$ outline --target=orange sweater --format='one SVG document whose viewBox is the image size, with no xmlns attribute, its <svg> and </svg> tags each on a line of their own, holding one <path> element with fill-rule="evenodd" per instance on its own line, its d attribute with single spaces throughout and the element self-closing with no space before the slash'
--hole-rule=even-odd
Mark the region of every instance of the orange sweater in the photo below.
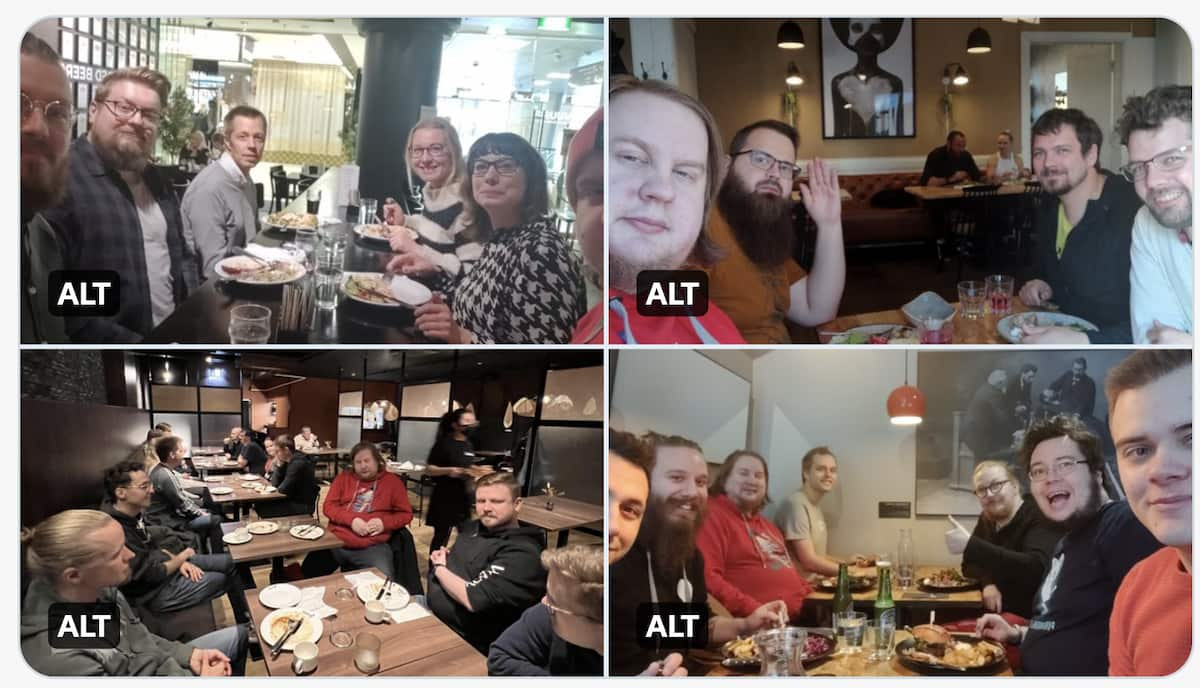
<svg viewBox="0 0 1200 688">
<path fill-rule="evenodd" d="M 1192 620 L 1192 576 L 1182 568 L 1177 551 L 1171 547 L 1164 547 L 1132 568 L 1124 579 L 1117 593 L 1110 619 L 1109 648 L 1109 674 L 1116 676 L 1164 676 L 1174 673 L 1186 662 L 1191 650 Z"/>
</svg>

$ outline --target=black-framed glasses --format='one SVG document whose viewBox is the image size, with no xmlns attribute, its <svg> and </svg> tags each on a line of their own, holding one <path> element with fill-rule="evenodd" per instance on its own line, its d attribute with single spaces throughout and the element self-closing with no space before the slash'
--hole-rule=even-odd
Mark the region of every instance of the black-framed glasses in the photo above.
<svg viewBox="0 0 1200 688">
<path fill-rule="evenodd" d="M 507 177 L 515 175 L 520 169 L 516 161 L 510 157 L 493 160 L 486 160 L 480 159 L 475 161 L 472 166 L 472 175 L 475 177 L 483 177 L 487 175 L 489 170 L 494 167 L 499 175 Z"/>
<path fill-rule="evenodd" d="M 1063 475 L 1077 465 L 1087 463 L 1086 459 L 1061 459 L 1052 463 L 1050 467 L 1042 465 L 1033 466 L 1028 473 L 1031 482 L 1042 482 L 1048 479 L 1050 475 L 1059 476 Z"/>
<path fill-rule="evenodd" d="M 25 93 L 21 91 L 21 123 L 27 122 L 34 112 L 40 110 L 48 126 L 63 129 L 69 126 L 71 119 L 71 104 L 60 100 L 49 101 L 49 102 L 32 99 Z"/>
<path fill-rule="evenodd" d="M 1120 168 L 1124 177 L 1131 182 L 1141 181 L 1145 179 L 1151 165 L 1156 169 L 1163 172 L 1169 172 L 1179 170 L 1185 165 L 1190 163 L 1191 157 L 1192 143 L 1162 152 L 1149 160 L 1131 162 Z"/>
<path fill-rule="evenodd" d="M 432 144 L 432 145 L 420 147 L 410 147 L 409 150 L 410 157 L 414 159 L 420 159 L 427 153 L 434 158 L 444 158 L 447 154 L 447 147 L 442 144 Z"/>
<path fill-rule="evenodd" d="M 787 179 L 792 179 L 795 175 L 799 173 L 799 166 L 794 164 L 781 161 L 769 154 L 763 151 L 755 149 L 747 149 L 733 153 L 732 157 L 735 158 L 741 155 L 745 154 L 749 155 L 750 162 L 754 167 L 766 171 L 776 168 L 780 177 Z"/>
<path fill-rule="evenodd" d="M 156 126 L 160 123 L 162 115 L 159 111 L 151 109 L 141 108 L 125 101 L 109 99 L 102 102 L 111 113 L 116 117 L 123 120 L 129 120 L 135 115 L 139 115 L 143 123 L 150 126 Z"/>
<path fill-rule="evenodd" d="M 976 496 L 981 499 L 987 496 L 996 496 L 1010 480 L 1005 479 L 1004 480 L 996 481 L 973 491 Z"/>
</svg>

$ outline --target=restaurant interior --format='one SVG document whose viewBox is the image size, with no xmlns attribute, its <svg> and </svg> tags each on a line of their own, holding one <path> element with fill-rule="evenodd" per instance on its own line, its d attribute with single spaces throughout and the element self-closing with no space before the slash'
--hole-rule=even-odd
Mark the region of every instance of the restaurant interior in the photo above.
<svg viewBox="0 0 1200 688">
<path fill-rule="evenodd" d="M 31 350 L 22 352 L 21 451 L 21 521 L 28 526 L 69 508 L 96 508 L 103 493 L 104 469 L 138 452 L 150 429 L 165 422 L 189 450 L 184 466 L 201 487 L 223 475 L 232 493 L 214 497 L 227 538 L 247 520 L 261 519 L 257 506 L 274 491 L 235 486 L 227 474 L 242 471 L 225 456 L 231 428 L 241 427 L 260 440 L 312 430 L 317 446 L 308 451 L 319 485 L 314 524 L 329 526 L 322 507 L 335 474 L 352 469 L 349 447 L 370 441 L 387 460 L 387 470 L 402 477 L 414 515 L 406 530 L 411 533 L 413 568 L 425 580 L 434 528 L 424 520 L 430 507 L 433 482 L 424 472 L 444 413 L 465 408 L 479 419 L 472 461 L 479 474 L 510 470 L 526 498 L 519 523 L 542 528 L 547 547 L 601 542 L 604 384 L 602 352 L 539 350 L 338 350 L 323 351 Z M 282 559 L 238 561 L 237 545 L 229 545 L 250 597 L 276 581 L 302 585 L 311 568 L 305 555 L 320 545 L 293 539 L 297 552 L 280 551 Z M 234 623 L 229 601 L 224 598 L 147 621 L 163 636 L 187 638 Z M 462 658 L 440 667 L 434 654 L 384 673 L 486 673 L 484 659 L 461 642 Z M 279 672 L 257 659 L 246 664 L 249 676 Z M 47 431 L 48 418 L 60 419 L 65 429 Z M 401 633 L 404 625 L 383 627 Z"/>
<path fill-rule="evenodd" d="M 891 129 L 869 132 L 845 125 L 834 107 L 830 83 L 855 64 L 854 53 L 834 36 L 829 19 L 613 19 L 613 72 L 668 81 L 699 100 L 712 112 L 726 148 L 733 133 L 749 123 L 769 118 L 792 124 L 800 134 L 797 159 L 802 168 L 819 156 L 839 172 L 846 265 L 845 285 L 835 321 L 811 328 L 788 323 L 792 343 L 828 343 L 827 333 L 866 323 L 905 323 L 900 306 L 929 290 L 951 304 L 959 301 L 958 282 L 982 280 L 993 273 L 1015 276 L 1018 287 L 1027 279 L 1034 249 L 1033 216 L 1041 200 L 1040 186 L 1030 173 L 1030 125 L 1048 108 L 1078 107 L 1096 120 L 1104 133 L 1100 165 L 1114 172 L 1128 160 L 1113 131 L 1125 99 L 1164 84 L 1191 84 L 1192 47 L 1184 29 L 1168 19 L 1047 19 L 1017 17 L 889 20 L 902 23 L 892 44 L 881 46 L 877 64 L 894 80 L 901 121 Z M 1015 181 L 960 191 L 919 186 L 926 155 L 943 145 L 954 129 L 965 134 L 967 149 L 982 172 L 1001 132 L 1011 131 L 1011 150 L 1022 156 L 1027 170 Z M 806 270 L 813 268 L 817 231 L 797 201 L 793 258 Z M 1005 343 L 1002 337 L 957 332 L 956 343 Z M 839 113 L 857 105 L 846 101 Z"/>
</svg>

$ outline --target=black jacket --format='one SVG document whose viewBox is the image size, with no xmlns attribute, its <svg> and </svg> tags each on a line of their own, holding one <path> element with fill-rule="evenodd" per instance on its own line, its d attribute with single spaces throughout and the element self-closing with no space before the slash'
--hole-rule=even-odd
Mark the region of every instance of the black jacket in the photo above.
<svg viewBox="0 0 1200 688">
<path fill-rule="evenodd" d="M 920 182 L 920 186 L 926 186 L 931 177 L 949 178 L 955 173 L 961 170 L 967 172 L 971 180 L 979 180 L 982 175 L 976 164 L 972 155 L 966 151 L 960 156 L 952 157 L 944 144 L 934 149 L 927 155 Z"/>
<path fill-rule="evenodd" d="M 245 459 L 247 463 L 246 471 L 256 475 L 264 475 L 266 462 L 268 457 L 263 447 L 256 442 L 252 441 L 244 445 L 241 450 L 240 457 Z"/>
<path fill-rule="evenodd" d="M 1060 306 L 1062 312 L 1088 320 L 1100 328 L 1100 332 L 1088 332 L 1091 343 L 1131 343 L 1130 304 L 1130 265 L 1131 231 L 1134 218 L 1142 204 L 1132 185 L 1119 175 L 1104 173 L 1106 178 L 1100 197 L 1088 202 L 1084 216 L 1068 235 L 1061 259 L 1056 254 L 1056 241 L 1060 201 L 1053 197 L 1040 204 L 1036 224 L 1036 241 L 1033 277 L 1047 282 L 1053 291 L 1052 300 Z"/>
<path fill-rule="evenodd" d="M 275 517 L 284 515 L 315 514 L 320 487 L 317 481 L 313 464 L 306 456 L 295 452 L 290 460 L 286 464 L 275 462 L 269 481 L 288 499 L 271 502 L 266 502 L 256 505 L 256 510 L 263 516 L 265 507 Z"/>
<path fill-rule="evenodd" d="M 130 579 L 119 589 L 128 599 L 136 603 L 156 590 L 178 572 L 168 573 L 165 566 L 170 557 L 163 549 L 175 554 L 189 546 L 190 537 L 162 526 L 146 526 L 142 517 L 133 518 L 116 509 L 112 502 L 107 499 L 101 504 L 101 510 L 121 524 L 125 535 L 125 543 L 135 556 L 130 562 L 131 572 Z"/>
<path fill-rule="evenodd" d="M 486 654 L 491 643 L 544 595 L 547 575 L 540 562 L 541 552 L 544 548 L 544 532 L 539 528 L 522 526 L 489 532 L 478 520 L 464 526 L 447 558 L 449 571 L 467 580 L 467 592 L 473 611 L 461 605 L 451 597 L 431 572 L 428 599 L 433 613 L 482 653 Z"/>
<path fill-rule="evenodd" d="M 491 645 L 488 655 L 488 673 L 493 676 L 603 676 L 603 656 L 594 650 L 574 645 L 554 634 L 549 608 L 543 604 L 536 604 L 531 607 Z"/>
<path fill-rule="evenodd" d="M 980 517 L 963 554 L 962 568 L 964 575 L 978 579 L 984 584 L 995 584 L 1001 593 L 1003 610 L 1027 618 L 1032 618 L 1033 601 L 1045 573 L 1050 554 L 1064 532 L 1044 518 L 1031 495 L 1026 495 L 1012 520 L 1004 528 L 997 530 L 994 524 Z"/>
</svg>

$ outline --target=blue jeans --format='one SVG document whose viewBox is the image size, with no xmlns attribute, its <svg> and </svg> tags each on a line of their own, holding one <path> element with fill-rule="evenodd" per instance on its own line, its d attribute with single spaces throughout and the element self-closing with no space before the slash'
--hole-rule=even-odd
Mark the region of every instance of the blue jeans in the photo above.
<svg viewBox="0 0 1200 688">
<path fill-rule="evenodd" d="M 198 534 L 202 539 L 206 537 L 210 553 L 218 553 L 223 551 L 222 542 L 222 534 L 220 528 L 222 520 L 220 515 L 215 513 L 209 513 L 190 520 L 187 524 L 188 530 Z"/>
<path fill-rule="evenodd" d="M 344 572 L 373 567 L 377 567 L 386 576 L 395 578 L 395 573 L 393 561 L 393 551 L 388 543 L 380 543 L 364 549 L 349 549 L 344 547 L 332 550 L 332 554 Z"/>
<path fill-rule="evenodd" d="M 243 676 L 246 658 L 246 653 L 248 641 L 248 629 L 243 623 L 233 626 L 214 631 L 191 641 L 186 644 L 199 649 L 213 649 L 221 651 L 231 660 L 232 674 L 236 676 Z"/>
<path fill-rule="evenodd" d="M 204 574 L 199 581 L 193 581 L 177 572 L 150 594 L 138 601 L 148 609 L 155 612 L 168 612 L 184 609 L 213 600 L 223 594 L 228 594 L 235 617 L 241 622 L 249 620 L 248 608 L 240 581 L 236 575 L 234 563 L 230 554 L 196 554 L 188 562 L 203 570 Z"/>
</svg>

